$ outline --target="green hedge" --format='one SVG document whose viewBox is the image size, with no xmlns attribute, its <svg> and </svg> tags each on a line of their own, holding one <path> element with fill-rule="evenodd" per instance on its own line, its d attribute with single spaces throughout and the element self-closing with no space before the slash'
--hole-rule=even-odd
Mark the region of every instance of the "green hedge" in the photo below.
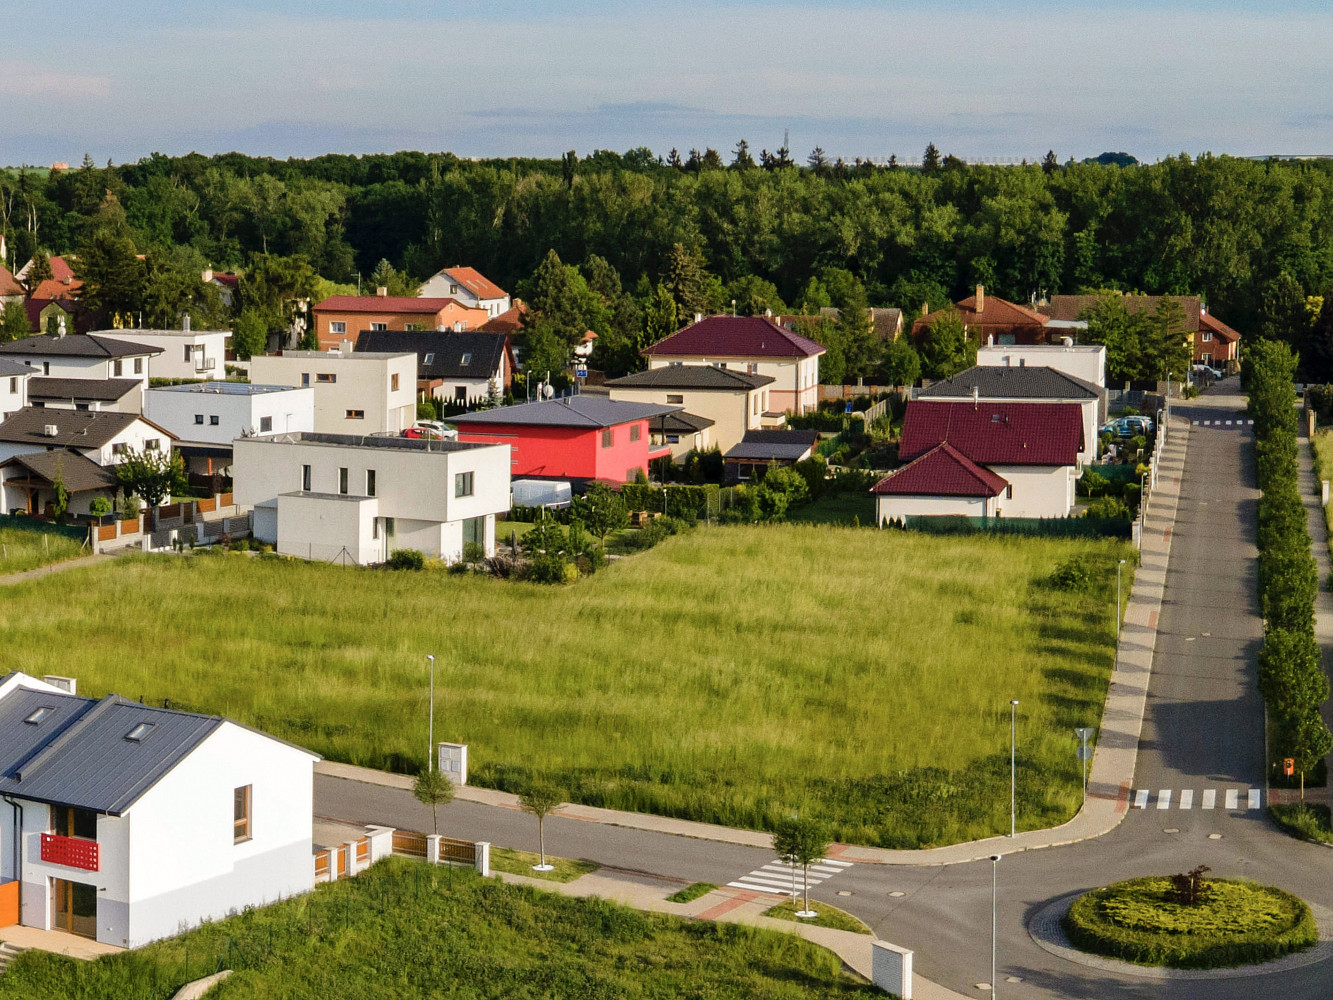
<svg viewBox="0 0 1333 1000">
<path fill-rule="evenodd" d="M 1317 928 L 1309 907 L 1298 898 L 1279 889 L 1243 881 L 1209 880 L 1210 896 L 1198 905 L 1190 906 L 1171 901 L 1171 880 L 1165 877 L 1150 877 L 1126 881 L 1087 893 L 1075 901 L 1063 923 L 1070 942 L 1078 949 L 1142 965 L 1197 969 L 1228 967 L 1269 961 L 1314 945 L 1318 940 Z"/>
<path fill-rule="evenodd" d="M 697 485 L 668 485 L 665 501 L 665 512 L 674 516 L 692 512 L 696 517 L 707 518 L 710 514 L 717 515 L 721 510 L 722 488 L 715 484 Z M 664 511 L 663 488 L 646 484 L 626 483 L 619 489 L 629 511 Z"/>
</svg>

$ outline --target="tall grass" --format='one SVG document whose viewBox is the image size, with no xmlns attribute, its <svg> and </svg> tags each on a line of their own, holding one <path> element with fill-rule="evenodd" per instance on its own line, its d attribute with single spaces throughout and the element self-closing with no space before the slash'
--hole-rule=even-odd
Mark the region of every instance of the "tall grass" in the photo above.
<svg viewBox="0 0 1333 1000">
<path fill-rule="evenodd" d="M 562 783 L 574 801 L 759 828 L 800 806 L 828 817 L 839 839 L 898 847 L 952 842 L 1008 829 L 1009 698 L 1019 698 L 1019 826 L 1031 828 L 1065 820 L 1081 800 L 1073 727 L 1097 725 L 1114 652 L 1114 566 L 1128 548 L 1111 541 L 927 535 L 783 525 L 697 529 L 565 589 L 445 574 L 412 574 L 242 558 L 134 557 L 13 588 L 0 606 L 12 669 L 78 675 L 84 692 L 117 692 L 233 716 L 345 762 L 414 771 L 426 755 L 427 653 L 436 654 L 437 738 L 470 743 L 473 783 L 515 790 L 538 767 Z M 1055 567 L 1075 557 L 1093 566 L 1091 590 L 1063 592 L 1044 583 Z"/>
<path fill-rule="evenodd" d="M 2 527 L 0 531 L 0 575 L 30 570 L 47 564 L 75 557 L 81 553 L 81 543 L 61 534 Z"/>
<path fill-rule="evenodd" d="M 1313 470 L 1317 480 L 1333 478 L 1333 432 L 1325 429 L 1317 432 L 1311 440 L 1313 452 Z M 1333 501 L 1324 507 L 1325 523 L 1329 529 L 1327 543 L 1331 555 L 1333 555 Z"/>
</svg>

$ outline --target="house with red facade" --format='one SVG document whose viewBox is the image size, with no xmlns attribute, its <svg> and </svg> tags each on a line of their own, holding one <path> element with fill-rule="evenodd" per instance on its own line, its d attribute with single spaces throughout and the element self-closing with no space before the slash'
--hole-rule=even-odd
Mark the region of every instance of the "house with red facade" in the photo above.
<svg viewBox="0 0 1333 1000">
<path fill-rule="evenodd" d="M 387 295 L 361 296 L 338 295 L 327 298 L 313 308 L 315 328 L 321 350 L 334 349 L 347 340 L 354 345 L 362 331 L 410 331 L 449 330 L 460 332 L 476 329 L 490 318 L 485 308 L 471 307 L 453 298 L 392 297 Z"/>
<path fill-rule="evenodd" d="M 1217 318 L 1201 309 L 1198 328 L 1193 335 L 1194 361 L 1219 370 L 1226 374 L 1231 374 L 1239 370 L 1239 333 Z"/>
<path fill-rule="evenodd" d="M 679 410 L 683 407 L 612 400 L 602 396 L 577 395 L 463 414 L 448 418 L 457 428 L 459 442 L 509 445 L 511 450 L 511 476 L 623 482 L 633 481 L 641 471 L 646 475 L 651 460 L 670 456 L 669 445 L 651 445 L 650 420 Z"/>
</svg>

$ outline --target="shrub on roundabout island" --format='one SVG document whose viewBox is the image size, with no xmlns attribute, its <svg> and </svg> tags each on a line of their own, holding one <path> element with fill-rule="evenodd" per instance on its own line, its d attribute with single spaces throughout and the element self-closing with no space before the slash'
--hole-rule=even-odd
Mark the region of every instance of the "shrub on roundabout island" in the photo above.
<svg viewBox="0 0 1333 1000">
<path fill-rule="evenodd" d="M 1062 924 L 1072 945 L 1080 950 L 1141 965 L 1194 969 L 1222 968 L 1268 961 L 1316 945 L 1319 933 L 1309 907 L 1297 897 L 1278 889 L 1241 880 L 1203 879 L 1198 869 L 1186 876 L 1137 878 L 1088 892 L 1074 901 Z M 1192 879 L 1199 890 L 1192 904 L 1181 890 L 1184 881 Z"/>
</svg>

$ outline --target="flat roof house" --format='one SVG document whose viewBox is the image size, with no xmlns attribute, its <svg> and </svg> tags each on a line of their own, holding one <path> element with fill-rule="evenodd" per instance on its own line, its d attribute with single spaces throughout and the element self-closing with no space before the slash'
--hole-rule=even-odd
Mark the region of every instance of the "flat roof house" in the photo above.
<svg viewBox="0 0 1333 1000">
<path fill-rule="evenodd" d="M 314 431 L 314 388 L 227 382 L 202 382 L 150 388 L 145 395 L 145 416 L 178 437 L 177 447 L 192 472 L 211 474 L 231 466 L 234 439 L 245 436 Z"/>
<path fill-rule="evenodd" d="M 537 477 L 618 482 L 633 481 L 641 471 L 646 475 L 651 460 L 669 455 L 667 446 L 651 446 L 649 420 L 677 411 L 681 407 L 620 401 L 592 395 L 580 395 L 462 414 L 448 419 L 457 426 L 460 441 L 509 445 L 513 477 Z"/>
<path fill-rule="evenodd" d="M 133 378 L 148 386 L 150 359 L 162 353 L 160 348 L 96 334 L 69 334 L 65 335 L 39 335 L 0 343 L 0 357 L 18 361 L 37 370 L 42 376 L 94 379 L 112 379 Z"/>
<path fill-rule="evenodd" d="M 485 309 L 470 307 L 455 298 L 390 297 L 386 295 L 364 296 L 337 295 L 329 297 L 313 307 L 315 329 L 321 350 L 335 348 L 347 340 L 355 344 L 360 333 L 369 330 L 427 330 L 450 329 L 460 331 L 471 330 L 491 318 Z"/>
<path fill-rule="evenodd" d="M 79 697 L 19 674 L 0 700 L 0 792 L 8 806 L 0 812 L 0 878 L 18 884 L 19 922 L 25 926 L 64 931 L 129 949 L 241 910 L 311 890 L 313 886 L 312 845 L 313 767 L 317 755 L 224 718 L 156 708 L 111 695 L 98 699 Z"/>
<path fill-rule="evenodd" d="M 367 331 L 357 340 L 356 351 L 415 353 L 418 361 L 417 388 L 419 394 L 461 406 L 469 406 L 484 402 L 493 396 L 499 400 L 511 385 L 514 360 L 508 335 L 482 332 L 402 331 Z"/>
<path fill-rule="evenodd" d="M 511 308 L 511 300 L 508 293 L 471 267 L 454 266 L 442 269 L 422 284 L 417 292 L 420 297 L 451 297 L 468 307 L 484 309 L 490 318 L 496 318 Z"/>
<path fill-rule="evenodd" d="M 164 378 L 221 380 L 226 378 L 225 359 L 227 344 L 232 335 L 230 330 L 192 330 L 187 316 L 181 329 L 148 329 L 132 328 L 98 331 L 96 335 L 124 338 L 159 349 L 160 353 L 153 361 L 153 377 Z"/>
<path fill-rule="evenodd" d="M 395 549 L 412 549 L 452 562 L 461 558 L 466 543 L 480 543 L 488 557 L 495 553 L 495 516 L 510 507 L 510 449 L 506 446 L 404 438 L 300 433 L 236 439 L 232 469 L 236 504 L 254 508 L 254 536 L 275 545 L 279 552 L 312 560 L 339 561 L 364 565 L 384 562 Z"/>
<path fill-rule="evenodd" d="M 251 360 L 250 379 L 255 384 L 307 387 L 314 389 L 314 431 L 321 433 L 342 433 L 357 434 L 398 433 L 412 426 L 416 419 L 416 355 L 408 353 L 358 352 L 347 349 L 327 351 L 284 351 L 274 355 L 255 356 Z"/>
<path fill-rule="evenodd" d="M 667 365 L 610 380 L 605 384 L 611 399 L 683 407 L 684 414 L 708 419 L 711 423 L 710 440 L 724 451 L 739 443 L 749 431 L 762 429 L 763 414 L 769 410 L 769 400 L 775 377 L 706 365 Z M 680 459 L 691 450 L 688 439 L 682 439 L 672 444 L 672 457 Z"/>
<path fill-rule="evenodd" d="M 778 324 L 768 317 L 716 315 L 705 317 L 644 349 L 650 369 L 675 365 L 711 365 L 748 374 L 770 376 L 774 381 L 768 392 L 769 413 L 776 416 L 786 411 L 802 414 L 817 409 L 819 388 L 819 357 L 826 353 L 823 346 Z"/>
</svg>

